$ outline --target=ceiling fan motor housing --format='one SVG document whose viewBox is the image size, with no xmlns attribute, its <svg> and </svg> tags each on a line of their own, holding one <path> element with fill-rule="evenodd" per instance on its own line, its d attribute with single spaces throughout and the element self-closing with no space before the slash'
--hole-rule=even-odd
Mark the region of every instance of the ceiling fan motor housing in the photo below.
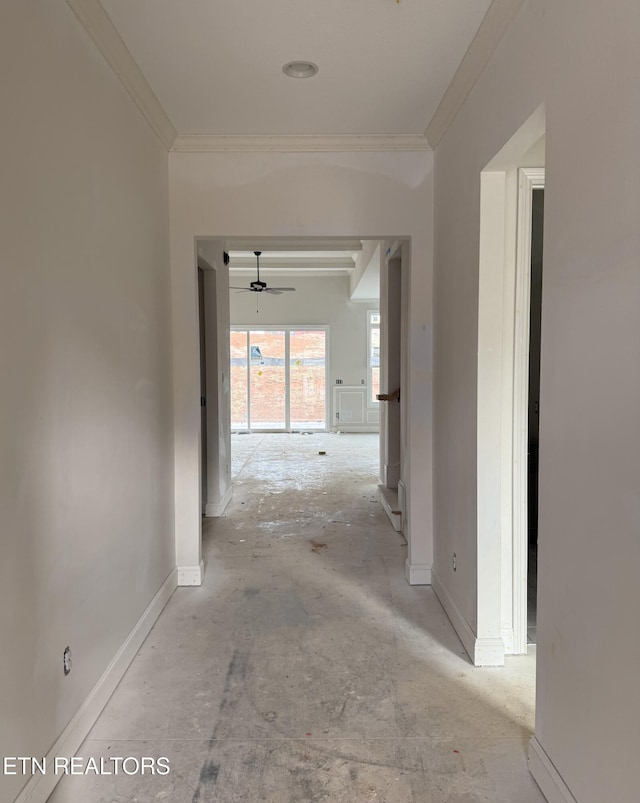
<svg viewBox="0 0 640 803">
<path fill-rule="evenodd" d="M 262 292 L 267 286 L 266 282 L 260 281 L 254 281 L 250 283 L 250 285 L 251 289 L 258 292 Z"/>
</svg>

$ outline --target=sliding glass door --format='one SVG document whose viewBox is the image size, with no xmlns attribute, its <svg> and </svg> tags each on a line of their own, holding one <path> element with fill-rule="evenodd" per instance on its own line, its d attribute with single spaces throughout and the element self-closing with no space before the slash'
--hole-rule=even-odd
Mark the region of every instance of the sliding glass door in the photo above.
<svg viewBox="0 0 640 803">
<path fill-rule="evenodd" d="M 269 331 L 249 330 L 248 335 L 250 357 L 248 405 L 249 409 L 249 428 L 253 430 L 283 430 L 287 428 L 286 419 L 286 386 L 285 331 Z"/>
<path fill-rule="evenodd" d="M 327 328 L 280 327 L 259 329 L 235 328 L 231 330 L 231 389 L 232 431 L 290 431 L 326 429 L 327 391 L 326 370 Z"/>
<path fill-rule="evenodd" d="M 326 429 L 326 332 L 322 330 L 290 330 L 289 335 L 289 388 L 290 386 L 289 403 L 290 428 L 294 430 Z"/>
</svg>

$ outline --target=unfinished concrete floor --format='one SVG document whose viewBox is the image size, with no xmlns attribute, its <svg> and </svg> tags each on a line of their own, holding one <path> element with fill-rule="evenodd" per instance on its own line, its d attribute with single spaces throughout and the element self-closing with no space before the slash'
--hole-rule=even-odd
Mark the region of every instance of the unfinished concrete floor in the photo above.
<svg viewBox="0 0 640 803">
<path fill-rule="evenodd" d="M 533 725 L 534 656 L 510 658 L 505 669 L 474 669 L 430 587 L 409 587 L 404 579 L 405 541 L 392 528 L 377 499 L 377 437 L 366 435 L 268 435 L 233 436 L 234 498 L 225 518 L 206 521 L 204 547 L 207 570 L 203 588 L 178 588 L 79 753 L 80 757 L 167 756 L 172 767 L 169 776 L 66 776 L 50 798 L 50 803 L 126 803 L 164 800 L 173 803 L 320 803 L 410 803 L 538 803 L 544 799 L 527 771 L 526 752 Z"/>
</svg>

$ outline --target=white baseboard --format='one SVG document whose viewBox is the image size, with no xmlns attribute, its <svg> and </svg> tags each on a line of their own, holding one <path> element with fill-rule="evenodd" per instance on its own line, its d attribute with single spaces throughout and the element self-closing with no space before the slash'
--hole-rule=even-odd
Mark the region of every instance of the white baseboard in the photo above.
<svg viewBox="0 0 640 803">
<path fill-rule="evenodd" d="M 528 760 L 530 772 L 546 799 L 550 803 L 578 803 L 573 795 L 535 736 L 530 740 Z"/>
<path fill-rule="evenodd" d="M 398 480 L 398 501 L 399 509 L 402 511 L 401 516 L 401 530 L 406 537 L 408 537 L 408 523 L 406 514 L 407 508 L 407 498 L 406 487 L 403 480 Z"/>
<path fill-rule="evenodd" d="M 381 504 L 387 515 L 395 531 L 400 532 L 402 528 L 402 515 L 399 509 L 397 488 L 389 488 L 379 484 L 379 496 Z"/>
<path fill-rule="evenodd" d="M 350 425 L 345 423 L 341 425 L 337 425 L 331 428 L 331 431 L 335 434 L 359 434 L 357 433 L 374 434 L 379 433 L 379 425 Z"/>
<path fill-rule="evenodd" d="M 233 496 L 233 489 L 231 485 L 219 503 L 206 503 L 204 513 L 206 517 L 220 517 L 223 515 Z"/>
<path fill-rule="evenodd" d="M 202 559 L 198 565 L 190 566 L 177 566 L 177 586 L 198 586 L 202 585 L 204 574 L 204 562 Z"/>
<path fill-rule="evenodd" d="M 430 564 L 420 564 L 410 563 L 408 558 L 405 563 L 405 575 L 407 580 L 410 585 L 431 585 L 432 579 L 432 568 Z"/>
<path fill-rule="evenodd" d="M 503 628 L 501 631 L 501 635 L 504 645 L 505 655 L 515 655 L 515 639 L 514 632 L 513 628 L 509 627 L 510 628 Z"/>
<path fill-rule="evenodd" d="M 88 734 L 134 658 L 158 617 L 171 597 L 177 586 L 177 572 L 174 568 L 140 617 L 101 677 L 93 688 L 72 719 L 57 739 L 46 757 L 46 766 L 53 766 L 55 757 L 60 756 L 74 756 Z M 45 803 L 62 776 L 54 773 L 33 775 L 13 803 Z"/>
<path fill-rule="evenodd" d="M 460 611 L 434 572 L 432 572 L 432 583 L 433 589 L 451 622 L 471 660 L 475 666 L 503 666 L 505 662 L 505 650 L 504 643 L 501 638 L 478 638 L 470 625 Z"/>
<path fill-rule="evenodd" d="M 401 468 L 399 463 L 394 464 L 384 464 L 383 469 L 383 483 L 386 487 L 397 488 L 401 475 Z"/>
</svg>

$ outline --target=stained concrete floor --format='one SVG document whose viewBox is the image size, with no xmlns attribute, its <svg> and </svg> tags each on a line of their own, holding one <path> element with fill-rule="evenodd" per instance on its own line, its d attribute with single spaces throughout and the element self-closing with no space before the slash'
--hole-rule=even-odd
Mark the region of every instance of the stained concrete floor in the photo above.
<svg viewBox="0 0 640 803">
<path fill-rule="evenodd" d="M 377 438 L 369 435 L 238 435 L 233 437 L 234 499 L 225 517 L 205 522 L 204 548 L 207 568 L 203 587 L 176 591 L 78 754 L 84 757 L 168 757 L 172 771 L 167 776 L 65 776 L 48 803 L 124 803 L 162 801 L 173 803 L 321 803 L 477 803 L 538 803 L 545 800 L 527 771 L 526 751 L 533 724 L 535 654 L 508 659 L 505 669 L 474 669 L 430 587 L 409 587 L 404 579 L 405 539 L 393 530 L 376 497 Z"/>
</svg>

